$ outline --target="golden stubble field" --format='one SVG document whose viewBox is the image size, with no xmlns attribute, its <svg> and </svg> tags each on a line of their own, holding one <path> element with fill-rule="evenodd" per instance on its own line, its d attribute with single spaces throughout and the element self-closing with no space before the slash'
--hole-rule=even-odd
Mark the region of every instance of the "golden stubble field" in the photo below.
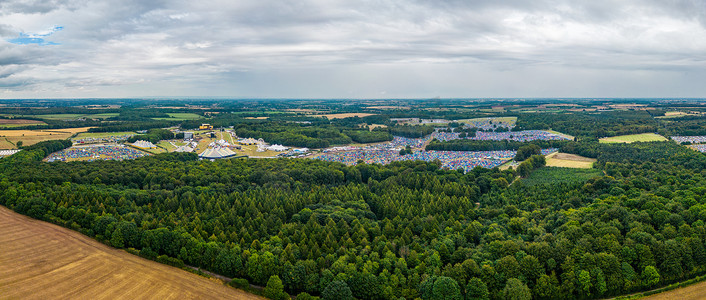
<svg viewBox="0 0 706 300">
<path fill-rule="evenodd" d="M 46 130 L 0 130 L 0 140 L 5 141 L 5 143 L 0 143 L 0 149 L 12 149 L 17 148 L 11 144 L 15 144 L 19 141 L 22 141 L 24 146 L 32 145 L 42 141 L 52 140 L 67 139 L 76 133 L 85 132 L 92 127 L 82 127 L 80 128 L 48 129 Z"/>
<path fill-rule="evenodd" d="M 0 206 L 0 277 L 0 299 L 265 299 L 227 286 L 217 279 L 209 279 L 169 266 L 160 264 L 107 246 L 77 232 L 49 223 L 32 219 L 16 213 L 5 207 Z"/>
<path fill-rule="evenodd" d="M 556 152 L 547 156 L 546 166 L 553 167 L 581 168 L 592 168 L 594 163 L 598 160 L 590 158 L 574 155 L 575 154 L 560 153 Z"/>
<path fill-rule="evenodd" d="M 673 290 L 660 293 L 642 298 L 639 299 L 648 300 L 667 300 L 671 299 L 688 300 L 697 300 L 706 298 L 706 281 L 691 285 Z"/>
</svg>

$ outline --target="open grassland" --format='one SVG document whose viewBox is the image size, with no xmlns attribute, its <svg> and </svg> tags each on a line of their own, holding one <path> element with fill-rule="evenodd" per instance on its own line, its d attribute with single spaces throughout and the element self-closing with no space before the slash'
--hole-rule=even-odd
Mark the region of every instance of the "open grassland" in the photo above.
<svg viewBox="0 0 706 300">
<path fill-rule="evenodd" d="M 594 162 L 598 160 L 571 154 L 563 153 L 556 152 L 547 156 L 546 166 L 551 167 L 579 168 L 586 168 L 584 169 L 592 168 Z"/>
<path fill-rule="evenodd" d="M 64 139 L 68 139 L 74 134 L 87 131 L 90 127 L 83 127 L 79 128 L 71 128 L 47 130 L 0 130 L 0 139 L 5 139 L 13 144 L 17 144 L 18 141 L 22 141 L 24 146 L 32 145 L 42 141 Z M 12 149 L 17 147 L 5 148 L 6 144 L 2 149 Z"/>
<path fill-rule="evenodd" d="M 376 114 L 366 113 L 340 113 L 338 114 L 329 114 L 313 115 L 311 116 L 318 117 L 326 117 L 329 119 L 338 119 L 352 117 L 363 117 L 375 115 Z"/>
<path fill-rule="evenodd" d="M 166 150 L 168 152 L 172 152 L 176 149 L 169 141 L 163 140 L 158 143 L 157 146 L 162 148 Z"/>
<path fill-rule="evenodd" d="M 595 169 L 565 168 L 560 167 L 544 167 L 533 171 L 527 178 L 521 179 L 522 183 L 526 185 L 548 184 L 571 183 L 584 182 L 591 178 L 602 174 L 601 170 Z"/>
<path fill-rule="evenodd" d="M 224 132 L 220 132 L 216 135 L 221 139 L 222 139 L 231 144 L 234 145 L 236 142 L 232 135 L 228 132 L 222 131 Z"/>
<path fill-rule="evenodd" d="M 274 157 L 281 152 L 272 151 L 268 150 L 263 152 L 257 152 L 258 146 L 256 145 L 241 145 L 241 149 L 239 150 L 235 150 L 238 156 L 242 155 L 246 155 L 250 157 Z"/>
<path fill-rule="evenodd" d="M 171 117 L 167 118 L 151 118 L 157 120 L 180 121 L 189 120 L 194 120 L 203 118 L 203 116 L 193 113 L 166 113 Z"/>
<path fill-rule="evenodd" d="M 556 131 L 552 130 L 546 130 L 547 132 L 555 134 L 566 138 L 570 140 L 573 140 L 574 138 L 574 136 L 573 136 Z"/>
<path fill-rule="evenodd" d="M 264 299 L 224 285 L 220 280 L 204 278 L 177 268 L 157 263 L 104 245 L 77 232 L 15 213 L 0 205 L 0 266 L 0 298 L 7 299 L 200 299 Z"/>
<path fill-rule="evenodd" d="M 609 137 L 600 139 L 600 143 L 624 143 L 643 142 L 662 141 L 666 141 L 667 139 L 660 135 L 653 133 L 642 133 L 644 134 L 625 135 L 621 136 Z"/>
</svg>

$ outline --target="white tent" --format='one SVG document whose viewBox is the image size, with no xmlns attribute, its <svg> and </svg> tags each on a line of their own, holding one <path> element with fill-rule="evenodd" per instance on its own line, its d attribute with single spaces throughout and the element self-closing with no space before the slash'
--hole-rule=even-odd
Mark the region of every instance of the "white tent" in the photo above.
<svg viewBox="0 0 706 300">
<path fill-rule="evenodd" d="M 266 147 L 267 150 L 281 152 L 285 151 L 289 148 L 282 145 L 276 144 Z"/>
<path fill-rule="evenodd" d="M 205 151 L 199 155 L 200 158 L 205 159 L 219 159 L 231 157 L 236 155 L 237 154 L 228 148 L 223 147 L 219 147 L 217 148 L 210 148 Z"/>
<path fill-rule="evenodd" d="M 138 148 L 147 149 L 154 149 L 158 147 L 149 141 L 139 140 L 134 143 L 131 145 Z"/>
</svg>

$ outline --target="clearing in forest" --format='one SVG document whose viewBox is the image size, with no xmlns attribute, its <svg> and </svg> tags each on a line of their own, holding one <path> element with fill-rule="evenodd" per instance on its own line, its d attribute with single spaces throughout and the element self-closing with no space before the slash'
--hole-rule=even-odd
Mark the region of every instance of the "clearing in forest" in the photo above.
<svg viewBox="0 0 706 300">
<path fill-rule="evenodd" d="M 0 206 L 0 245 L 0 266 L 0 297 L 11 299 L 138 299 L 146 298 L 159 299 L 264 299 L 227 286 L 220 280 L 205 278 L 180 269 L 155 262 L 107 246 L 77 232 L 49 223 L 32 219 L 14 212 L 4 206 Z"/>
<path fill-rule="evenodd" d="M 547 156 L 546 166 L 551 167 L 581 168 L 593 168 L 593 163 L 598 160 L 595 159 L 584 157 L 577 155 L 564 153 L 560 153 L 556 152 Z"/>
<path fill-rule="evenodd" d="M 642 134 L 624 135 L 622 136 L 608 137 L 600 139 L 600 143 L 624 143 L 643 142 L 662 141 L 666 141 L 667 139 L 659 134 L 653 133 L 644 133 Z"/>
</svg>

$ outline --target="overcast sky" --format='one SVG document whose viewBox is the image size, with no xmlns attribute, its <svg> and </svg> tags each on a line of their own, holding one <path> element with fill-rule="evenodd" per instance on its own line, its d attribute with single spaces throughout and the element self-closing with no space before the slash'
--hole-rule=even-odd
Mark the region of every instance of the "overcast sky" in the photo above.
<svg viewBox="0 0 706 300">
<path fill-rule="evenodd" d="M 209 1 L 111 0 L 105 1 L 61 0 L 0 1 L 0 98 L 206 96 L 279 98 L 582 97 L 706 97 L 706 0 L 614 0 L 567 1 L 519 0 L 508 1 L 484 0 L 351 1 L 325 0 L 270 1 L 266 0 Z"/>
</svg>

